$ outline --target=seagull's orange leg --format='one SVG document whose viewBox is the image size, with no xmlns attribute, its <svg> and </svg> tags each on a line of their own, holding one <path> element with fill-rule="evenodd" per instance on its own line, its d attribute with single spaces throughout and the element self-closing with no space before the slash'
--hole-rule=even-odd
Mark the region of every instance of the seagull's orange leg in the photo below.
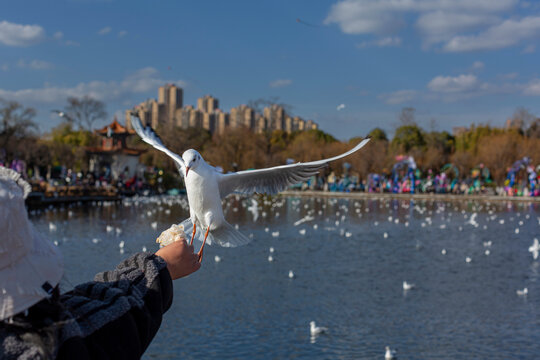
<svg viewBox="0 0 540 360">
<path fill-rule="evenodd" d="M 209 232 L 209 225 L 206 231 L 202 246 L 201 247 L 198 253 L 198 259 L 200 263 L 202 261 L 203 251 L 205 245 Z"/>
<path fill-rule="evenodd" d="M 196 226 L 194 222 L 193 224 L 193 231 L 191 240 L 189 245 L 191 246 L 193 243 L 194 238 L 196 231 Z"/>
</svg>

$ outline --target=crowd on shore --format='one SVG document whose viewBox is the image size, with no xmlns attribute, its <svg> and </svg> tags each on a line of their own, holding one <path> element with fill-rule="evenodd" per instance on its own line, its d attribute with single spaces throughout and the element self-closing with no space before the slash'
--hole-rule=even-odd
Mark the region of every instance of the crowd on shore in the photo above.
<svg viewBox="0 0 540 360">
<path fill-rule="evenodd" d="M 370 174 L 362 179 L 357 173 L 348 169 L 339 175 L 332 171 L 326 174 L 322 172 L 318 175 L 312 177 L 307 181 L 291 186 L 290 190 L 309 190 L 335 192 L 351 192 L 411 194 L 497 195 L 504 196 L 540 196 L 540 178 L 530 165 L 527 171 L 510 171 L 504 184 L 496 184 L 491 178 L 488 170 L 481 167 L 472 171 L 470 175 L 464 178 L 459 178 L 451 168 L 436 172 L 429 170 L 423 175 L 417 167 L 407 167 L 398 169 L 386 174 Z M 14 164 L 11 168 L 21 173 L 32 185 L 33 191 L 46 193 L 50 196 L 81 195 L 95 194 L 97 190 L 109 194 L 136 194 L 143 195 L 167 193 L 172 194 L 177 194 L 181 192 L 182 183 L 179 178 L 174 181 L 164 181 L 168 175 L 158 168 L 146 168 L 142 174 L 130 176 L 121 175 L 114 179 L 108 171 L 97 173 L 74 171 L 61 166 L 53 178 L 48 174 L 45 178 Z"/>
<path fill-rule="evenodd" d="M 470 177 L 462 179 L 449 175 L 445 172 L 435 173 L 430 169 L 424 177 L 419 171 L 409 172 L 399 176 L 388 174 L 369 174 L 367 178 L 362 179 L 357 175 L 345 173 L 339 176 L 332 172 L 327 176 L 314 176 L 308 181 L 292 187 L 297 190 L 315 190 L 335 192 L 353 192 L 411 194 L 419 193 L 424 194 L 485 195 L 516 196 L 540 196 L 539 177 L 534 172 L 534 177 L 507 179 L 503 185 L 496 185 L 488 176 L 483 176 L 482 172 L 474 171 Z"/>
</svg>

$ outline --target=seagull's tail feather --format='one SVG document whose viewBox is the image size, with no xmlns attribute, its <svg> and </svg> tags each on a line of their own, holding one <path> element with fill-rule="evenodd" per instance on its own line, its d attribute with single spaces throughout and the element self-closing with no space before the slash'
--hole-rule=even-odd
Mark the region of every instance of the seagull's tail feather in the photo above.
<svg viewBox="0 0 540 360">
<path fill-rule="evenodd" d="M 237 230 L 230 224 L 228 222 L 224 221 L 219 228 L 210 231 L 207 240 L 208 245 L 216 244 L 223 247 L 235 247 L 244 245 L 250 242 L 250 239 Z M 193 224 L 190 218 L 188 218 L 181 223 L 189 240 L 193 230 Z M 206 229 L 198 228 L 194 238 L 202 242 L 204 240 L 204 236 Z"/>
</svg>

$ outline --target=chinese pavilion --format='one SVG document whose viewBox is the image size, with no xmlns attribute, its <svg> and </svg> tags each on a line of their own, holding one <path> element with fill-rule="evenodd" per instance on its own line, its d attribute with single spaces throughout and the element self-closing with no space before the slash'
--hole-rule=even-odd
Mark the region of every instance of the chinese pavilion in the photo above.
<svg viewBox="0 0 540 360">
<path fill-rule="evenodd" d="M 122 178 L 126 180 L 136 175 L 138 170 L 142 166 L 139 162 L 139 156 L 147 150 L 128 148 L 126 141 L 129 136 L 135 134 L 134 130 L 129 130 L 120 124 L 115 117 L 112 123 L 100 129 L 93 131 L 102 137 L 101 146 L 86 149 L 89 159 L 89 170 L 94 173 L 115 179 Z"/>
</svg>

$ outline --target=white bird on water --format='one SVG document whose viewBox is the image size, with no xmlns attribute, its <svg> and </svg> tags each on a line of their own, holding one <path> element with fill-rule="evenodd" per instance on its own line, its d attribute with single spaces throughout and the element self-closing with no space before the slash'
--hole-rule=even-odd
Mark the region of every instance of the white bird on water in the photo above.
<svg viewBox="0 0 540 360">
<path fill-rule="evenodd" d="M 385 349 L 385 360 L 389 360 L 396 359 L 396 351 L 391 349 L 389 348 L 391 347 L 386 346 Z"/>
<path fill-rule="evenodd" d="M 517 295 L 520 296 L 524 296 L 528 294 L 528 288 L 526 287 L 522 290 L 516 290 Z"/>
<path fill-rule="evenodd" d="M 315 336 L 321 334 L 329 332 L 327 331 L 329 330 L 325 327 L 321 327 L 317 326 L 316 325 L 315 321 L 311 321 L 310 324 L 310 332 L 311 336 Z"/>
<path fill-rule="evenodd" d="M 407 291 L 412 289 L 416 286 L 414 284 L 408 283 L 405 281 L 403 281 L 403 290 Z"/>
<path fill-rule="evenodd" d="M 206 230 L 198 255 L 201 262 L 203 250 L 207 240 L 226 247 L 232 247 L 248 243 L 249 239 L 238 231 L 225 220 L 222 207 L 221 200 L 233 192 L 246 194 L 259 193 L 274 194 L 286 189 L 287 187 L 306 180 L 316 174 L 330 162 L 348 156 L 359 150 L 369 142 L 369 138 L 364 139 L 352 149 L 342 154 L 326 159 L 304 163 L 297 163 L 263 169 L 249 170 L 226 174 L 222 174 L 212 166 L 206 163 L 202 157 L 196 150 L 190 149 L 186 151 L 181 156 L 167 149 L 155 132 L 149 127 L 144 128 L 136 112 L 132 112 L 132 126 L 142 140 L 168 155 L 174 160 L 185 183 L 190 210 L 190 217 L 182 222 L 186 232 L 192 231 L 191 245 L 195 237 L 197 225 Z"/>
<path fill-rule="evenodd" d="M 533 244 L 529 247 L 528 251 L 532 253 L 533 257 L 533 258 L 535 261 L 538 257 L 540 249 L 540 244 L 537 238 L 534 238 L 534 240 Z"/>
</svg>

